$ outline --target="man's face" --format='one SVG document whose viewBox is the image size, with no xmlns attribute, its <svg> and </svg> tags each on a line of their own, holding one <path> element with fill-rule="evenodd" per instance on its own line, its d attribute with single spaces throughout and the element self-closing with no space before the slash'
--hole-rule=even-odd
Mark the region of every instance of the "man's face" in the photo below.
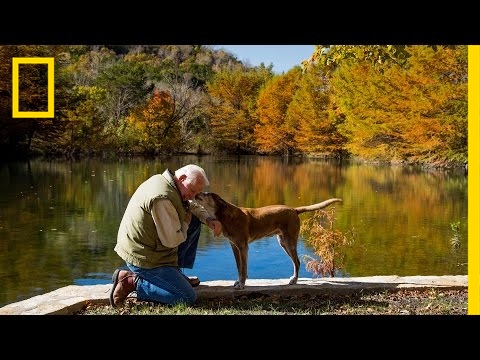
<svg viewBox="0 0 480 360">
<path fill-rule="evenodd" d="M 185 176 L 183 176 L 179 179 L 181 184 L 180 189 L 181 194 L 182 198 L 184 201 L 189 200 L 193 200 L 197 194 L 203 191 L 203 184 L 201 181 L 193 182 Z"/>
</svg>

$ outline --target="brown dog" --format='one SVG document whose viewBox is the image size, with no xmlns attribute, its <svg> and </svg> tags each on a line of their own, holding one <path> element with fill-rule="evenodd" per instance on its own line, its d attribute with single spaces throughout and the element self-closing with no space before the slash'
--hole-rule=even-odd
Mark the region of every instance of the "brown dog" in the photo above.
<svg viewBox="0 0 480 360">
<path fill-rule="evenodd" d="M 222 199 L 218 194 L 209 192 L 201 192 L 196 196 L 195 201 L 203 206 L 211 216 L 215 217 L 222 224 L 223 235 L 229 239 L 235 258 L 239 277 L 233 286 L 237 289 L 243 289 L 247 278 L 248 244 L 261 238 L 277 235 L 278 242 L 292 260 L 294 272 L 290 279 L 288 284 L 297 284 L 300 264 L 297 252 L 297 243 L 300 230 L 300 219 L 298 215 L 302 213 L 322 209 L 335 202 L 342 202 L 342 199 L 334 198 L 312 205 L 293 208 L 285 205 L 275 205 L 253 208 L 238 207 Z"/>
</svg>

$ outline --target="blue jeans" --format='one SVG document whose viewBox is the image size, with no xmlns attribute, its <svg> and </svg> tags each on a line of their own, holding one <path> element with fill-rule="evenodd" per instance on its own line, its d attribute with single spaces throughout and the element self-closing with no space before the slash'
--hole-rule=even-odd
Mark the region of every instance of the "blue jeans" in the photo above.
<svg viewBox="0 0 480 360">
<path fill-rule="evenodd" d="M 169 266 L 162 266 L 151 269 L 146 269 L 135 266 L 129 263 L 125 263 L 130 270 L 138 275 L 136 289 L 137 295 L 137 299 L 141 301 L 150 301 L 173 305 L 179 303 L 184 303 L 188 305 L 192 305 L 196 302 L 197 296 L 196 292 L 189 283 L 188 279 L 181 270 L 181 268 L 193 268 L 202 223 L 198 218 L 193 215 L 187 232 L 187 240 L 178 247 L 178 259 L 179 267 Z"/>
</svg>

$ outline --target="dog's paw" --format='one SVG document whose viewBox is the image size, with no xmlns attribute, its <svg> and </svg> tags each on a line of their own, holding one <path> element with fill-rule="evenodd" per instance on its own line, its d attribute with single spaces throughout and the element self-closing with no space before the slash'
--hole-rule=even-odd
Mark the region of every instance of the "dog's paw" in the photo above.
<svg viewBox="0 0 480 360">
<path fill-rule="evenodd" d="M 236 290 L 240 290 L 244 289 L 244 284 L 242 284 L 239 280 L 235 281 L 234 286 L 234 287 Z"/>
<path fill-rule="evenodd" d="M 289 281 L 289 285 L 293 285 L 297 283 L 298 278 L 293 276 L 292 276 Z"/>
</svg>

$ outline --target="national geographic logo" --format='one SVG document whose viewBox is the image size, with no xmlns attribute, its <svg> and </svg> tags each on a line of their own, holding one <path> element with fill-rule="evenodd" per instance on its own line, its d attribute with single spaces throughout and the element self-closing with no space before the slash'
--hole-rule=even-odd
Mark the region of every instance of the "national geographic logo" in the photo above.
<svg viewBox="0 0 480 360">
<path fill-rule="evenodd" d="M 54 58 L 29 57 L 27 58 L 17 57 L 19 58 L 12 58 L 12 114 L 13 118 L 54 118 Z M 47 77 L 48 81 L 47 90 L 47 111 L 19 111 L 20 107 L 19 74 L 19 68 L 21 64 L 47 64 Z"/>
</svg>

